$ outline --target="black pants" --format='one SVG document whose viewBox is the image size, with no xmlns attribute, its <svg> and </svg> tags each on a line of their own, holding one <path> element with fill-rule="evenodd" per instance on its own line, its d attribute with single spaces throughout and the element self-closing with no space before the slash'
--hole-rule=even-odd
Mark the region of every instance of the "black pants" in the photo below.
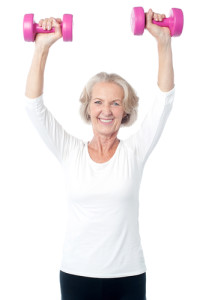
<svg viewBox="0 0 200 300">
<path fill-rule="evenodd" d="M 61 290 L 62 300 L 146 300 L 146 273 L 134 276 L 123 277 L 117 278 L 96 278 L 81 276 L 74 275 L 66 273 L 60 271 L 60 284 Z"/>
</svg>

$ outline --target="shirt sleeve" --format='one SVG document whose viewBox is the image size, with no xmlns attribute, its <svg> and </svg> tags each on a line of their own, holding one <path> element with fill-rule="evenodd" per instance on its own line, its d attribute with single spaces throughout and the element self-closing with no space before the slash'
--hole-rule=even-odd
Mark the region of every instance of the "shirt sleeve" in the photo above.
<svg viewBox="0 0 200 300">
<path fill-rule="evenodd" d="M 64 129 L 54 117 L 44 104 L 43 101 L 43 95 L 42 95 L 34 99 L 31 99 L 25 96 L 25 109 L 31 121 L 46 145 L 56 157 L 61 164 L 68 156 L 78 145 L 81 141 L 67 133 Z"/>
<path fill-rule="evenodd" d="M 167 92 L 161 91 L 157 85 L 157 88 L 155 100 L 151 108 L 147 114 L 141 125 L 139 129 L 135 134 L 133 139 L 139 161 L 141 163 L 144 165 L 149 156 L 156 145 L 162 133 L 169 115 L 171 111 L 174 99 L 175 91 L 175 87 L 171 90 Z"/>
</svg>

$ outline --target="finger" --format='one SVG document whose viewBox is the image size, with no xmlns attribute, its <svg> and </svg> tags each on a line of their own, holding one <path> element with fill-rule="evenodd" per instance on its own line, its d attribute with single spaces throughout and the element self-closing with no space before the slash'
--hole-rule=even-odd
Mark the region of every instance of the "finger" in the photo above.
<svg viewBox="0 0 200 300">
<path fill-rule="evenodd" d="M 45 29 L 46 31 L 47 27 L 48 18 L 45 18 L 42 23 L 42 27 L 44 31 Z"/>
<path fill-rule="evenodd" d="M 39 24 L 40 27 L 42 27 L 42 24 L 44 20 L 42 19 L 41 19 L 38 24 Z"/>
<path fill-rule="evenodd" d="M 165 17 L 165 15 L 163 14 L 154 13 L 153 18 L 155 21 L 162 21 Z"/>
<path fill-rule="evenodd" d="M 52 17 L 51 18 L 41 19 L 38 24 L 40 27 L 44 27 L 45 29 L 46 25 L 48 28 L 48 24 L 50 27 L 51 28 L 47 30 L 50 30 L 51 29 L 54 21 L 55 19 L 56 21 L 56 22 L 60 24 L 62 21 L 60 18 L 56 18 L 56 19 Z"/>
<path fill-rule="evenodd" d="M 154 13 L 153 15 L 153 19 L 156 21 L 159 21 L 159 14 L 158 13 Z"/>
<path fill-rule="evenodd" d="M 52 27 L 53 18 L 52 17 L 50 18 L 45 18 L 42 22 L 42 26 L 43 30 L 50 30 Z"/>
<path fill-rule="evenodd" d="M 47 30 L 51 30 L 52 26 L 52 23 L 49 19 L 46 24 L 47 28 Z"/>
<path fill-rule="evenodd" d="M 59 18 L 56 18 L 56 22 L 58 22 L 59 24 L 63 21 Z"/>
<path fill-rule="evenodd" d="M 47 29 L 50 30 L 52 29 L 52 26 L 54 18 L 52 17 L 48 19 L 47 22 Z"/>
<path fill-rule="evenodd" d="M 158 20 L 161 21 L 163 20 L 164 16 L 163 14 L 158 14 Z"/>
</svg>

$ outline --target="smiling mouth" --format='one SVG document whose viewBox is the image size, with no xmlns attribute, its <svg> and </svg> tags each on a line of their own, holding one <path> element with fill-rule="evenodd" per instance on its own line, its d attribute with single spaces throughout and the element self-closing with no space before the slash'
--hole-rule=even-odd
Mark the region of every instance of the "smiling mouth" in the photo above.
<svg viewBox="0 0 200 300">
<path fill-rule="evenodd" d="M 112 123 L 114 119 L 103 119 L 99 118 L 99 121 L 104 124 L 111 124 Z"/>
</svg>

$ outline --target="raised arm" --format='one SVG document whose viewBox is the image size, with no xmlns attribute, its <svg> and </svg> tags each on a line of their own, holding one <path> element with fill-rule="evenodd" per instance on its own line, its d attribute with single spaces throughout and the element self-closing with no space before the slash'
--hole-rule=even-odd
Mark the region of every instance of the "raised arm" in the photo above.
<svg viewBox="0 0 200 300">
<path fill-rule="evenodd" d="M 172 54 L 171 41 L 170 30 L 166 27 L 162 27 L 152 24 L 152 19 L 155 19 L 157 21 L 162 21 L 162 19 L 166 17 L 164 14 L 159 14 L 155 13 L 150 9 L 146 15 L 146 26 L 149 32 L 155 37 L 157 41 L 158 51 L 159 62 L 158 77 L 158 85 L 162 92 L 167 92 L 174 88 L 174 76 L 173 63 Z"/>
<path fill-rule="evenodd" d="M 43 99 L 43 91 L 44 73 L 46 61 L 48 56 L 49 50 L 52 44 L 62 36 L 60 28 L 60 24 L 61 20 L 51 18 L 49 19 L 42 20 L 38 23 L 44 28 L 51 29 L 51 25 L 55 27 L 55 33 L 41 34 L 37 34 L 36 39 L 35 46 L 35 50 L 30 70 L 28 75 L 26 88 L 25 99 L 25 108 L 30 119 L 40 135 L 43 140 L 47 146 L 59 160 L 62 163 L 71 153 L 75 153 L 75 150 L 78 149 L 77 145 L 79 146 L 81 142 L 77 139 L 66 132 L 65 130 L 55 118 L 53 115 L 44 104 Z"/>
<path fill-rule="evenodd" d="M 34 98 L 32 99 L 39 97 L 43 92 L 44 77 L 44 73 L 46 62 L 51 45 L 57 41 L 58 39 L 62 37 L 60 25 L 61 21 L 61 19 L 57 19 L 49 18 L 51 19 L 40 20 L 39 25 L 43 27 L 44 30 L 49 29 L 50 30 L 52 26 L 55 27 L 55 33 L 43 34 L 37 34 L 36 36 L 35 45 L 35 49 L 29 73 L 27 78 L 26 89 L 25 95 L 29 98 Z"/>
<path fill-rule="evenodd" d="M 158 21 L 163 19 L 166 15 L 157 14 L 153 13 L 150 9 L 146 15 L 146 26 L 149 32 L 156 38 L 158 47 L 159 66 L 158 73 L 158 87 L 156 97 L 154 102 L 152 106 L 141 125 L 141 126 L 137 133 L 126 142 L 130 143 L 134 143 L 136 146 L 139 162 L 144 165 L 147 159 L 152 151 L 156 145 L 162 133 L 169 115 L 172 108 L 174 97 L 174 75 L 172 58 L 171 39 L 170 32 L 168 28 L 162 27 L 152 24 L 152 19 L 154 18 Z"/>
</svg>

